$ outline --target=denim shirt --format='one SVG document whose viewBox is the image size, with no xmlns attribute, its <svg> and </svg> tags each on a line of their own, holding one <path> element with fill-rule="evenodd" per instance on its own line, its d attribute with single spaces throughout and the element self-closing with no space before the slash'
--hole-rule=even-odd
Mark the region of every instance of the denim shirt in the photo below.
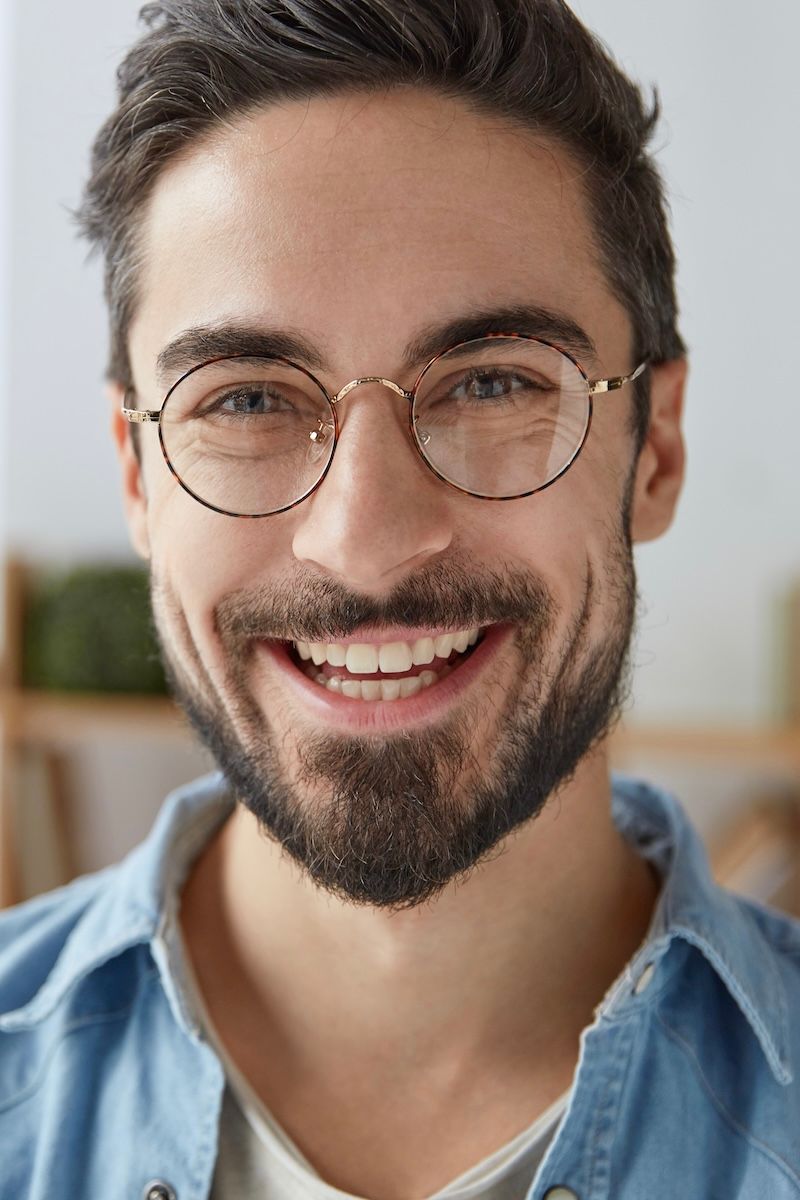
<svg viewBox="0 0 800 1200">
<path fill-rule="evenodd" d="M 527 1193 L 532 1200 L 779 1200 L 800 1196 L 800 1089 L 795 1074 L 800 1048 L 800 922 L 723 890 L 712 881 L 702 844 L 677 800 L 649 785 L 615 774 L 611 814 L 619 830 L 657 869 L 665 880 L 648 937 L 596 1008 L 594 1022 L 583 1030 L 570 1104 Z M 234 800 L 219 772 L 169 794 L 147 838 L 119 863 L 0 913 L 0 1200 L 207 1200 L 215 1164 L 225 1072 L 204 1036 L 183 985 L 176 919 L 180 888 L 195 856 L 233 809 Z"/>
</svg>

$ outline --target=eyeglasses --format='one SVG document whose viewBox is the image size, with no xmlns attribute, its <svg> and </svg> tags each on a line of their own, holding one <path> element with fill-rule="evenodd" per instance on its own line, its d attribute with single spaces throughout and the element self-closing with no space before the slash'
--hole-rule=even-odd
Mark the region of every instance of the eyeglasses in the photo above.
<svg viewBox="0 0 800 1200">
<path fill-rule="evenodd" d="M 591 381 L 571 354 L 548 342 L 521 334 L 495 334 L 451 346 L 424 365 L 410 391 L 383 377 L 355 378 L 332 396 L 306 368 L 285 359 L 238 355 L 215 359 L 191 368 L 170 388 L 159 410 L 121 409 L 128 422 L 158 422 L 160 444 L 166 463 L 182 488 L 206 507 L 229 516 L 258 518 L 289 510 L 315 492 L 329 470 L 339 436 L 338 404 L 362 383 L 380 383 L 407 401 L 409 428 L 414 446 L 429 469 L 446 484 L 469 495 L 488 500 L 509 500 L 529 496 L 551 485 L 576 461 L 589 433 L 595 395 L 617 389 L 639 377 L 648 365 L 644 361 L 629 375 Z"/>
</svg>

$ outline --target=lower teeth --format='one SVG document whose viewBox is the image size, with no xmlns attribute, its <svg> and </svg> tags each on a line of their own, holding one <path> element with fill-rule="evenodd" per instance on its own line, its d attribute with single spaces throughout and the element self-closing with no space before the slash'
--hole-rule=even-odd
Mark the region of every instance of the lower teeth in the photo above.
<svg viewBox="0 0 800 1200">
<path fill-rule="evenodd" d="M 329 677 L 309 665 L 305 671 L 308 676 L 323 687 L 352 699 L 389 701 L 410 696 L 430 686 L 450 673 L 451 668 L 445 665 L 440 671 L 424 670 L 417 675 L 397 679 L 363 680 L 344 680 L 338 677 Z"/>
</svg>

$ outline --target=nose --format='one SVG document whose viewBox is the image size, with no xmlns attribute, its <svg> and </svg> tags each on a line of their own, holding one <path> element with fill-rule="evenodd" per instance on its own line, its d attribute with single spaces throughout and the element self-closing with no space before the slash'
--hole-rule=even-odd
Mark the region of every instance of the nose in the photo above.
<svg viewBox="0 0 800 1200">
<path fill-rule="evenodd" d="M 437 479 L 420 458 L 408 427 L 408 400 L 370 379 L 346 396 L 338 408 L 340 435 L 326 478 L 312 495 L 296 510 L 300 520 L 293 539 L 293 552 L 298 559 L 366 593 L 385 591 L 411 570 L 445 550 L 452 540 L 452 503 L 447 486 Z"/>
</svg>

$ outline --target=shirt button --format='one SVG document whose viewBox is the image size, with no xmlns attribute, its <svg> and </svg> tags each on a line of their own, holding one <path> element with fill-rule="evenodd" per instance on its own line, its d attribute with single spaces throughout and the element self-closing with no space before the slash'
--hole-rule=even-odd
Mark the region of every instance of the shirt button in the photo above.
<svg viewBox="0 0 800 1200">
<path fill-rule="evenodd" d="M 543 1200 L 579 1200 L 578 1194 L 571 1189 L 563 1186 L 555 1186 L 547 1191 L 544 1196 Z"/>
<path fill-rule="evenodd" d="M 155 1179 L 146 1184 L 142 1193 L 142 1200 L 177 1200 L 176 1193 L 169 1183 L 163 1180 Z"/>
<path fill-rule="evenodd" d="M 652 979 L 655 971 L 655 964 L 651 963 L 645 967 L 634 987 L 634 993 L 638 995 L 645 991 Z"/>
</svg>

